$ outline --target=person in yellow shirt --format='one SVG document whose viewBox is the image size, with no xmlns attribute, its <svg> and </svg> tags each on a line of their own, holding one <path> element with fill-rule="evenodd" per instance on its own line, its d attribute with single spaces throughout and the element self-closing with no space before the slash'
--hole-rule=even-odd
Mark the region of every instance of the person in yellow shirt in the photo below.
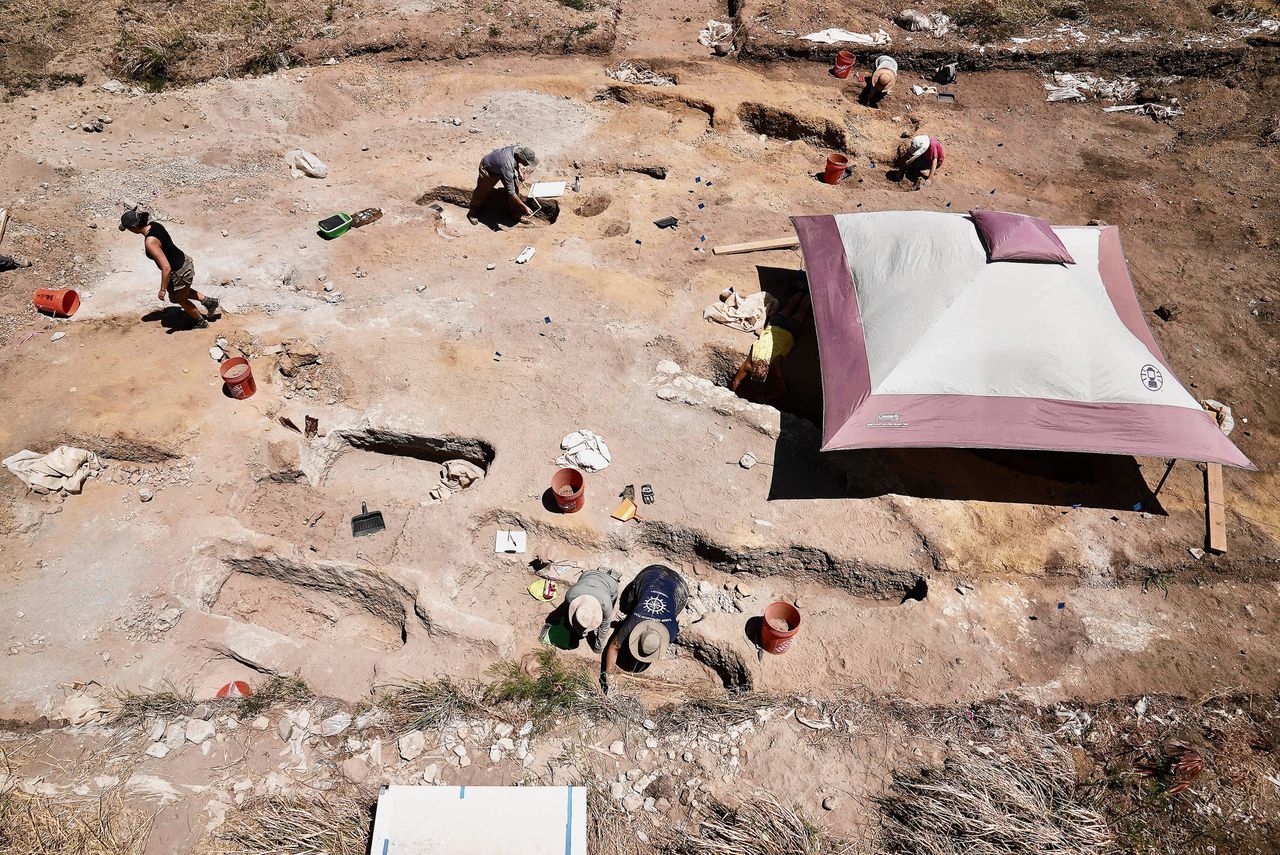
<svg viewBox="0 0 1280 855">
<path fill-rule="evenodd" d="M 764 328 L 744 359 L 731 385 L 731 390 L 736 392 L 744 379 L 749 378 L 765 387 L 762 394 L 754 396 L 757 401 L 764 402 L 786 397 L 787 387 L 779 368 L 780 360 L 791 352 L 797 335 L 807 320 L 811 307 L 809 296 L 805 291 L 791 297 L 783 308 L 768 318 Z"/>
</svg>

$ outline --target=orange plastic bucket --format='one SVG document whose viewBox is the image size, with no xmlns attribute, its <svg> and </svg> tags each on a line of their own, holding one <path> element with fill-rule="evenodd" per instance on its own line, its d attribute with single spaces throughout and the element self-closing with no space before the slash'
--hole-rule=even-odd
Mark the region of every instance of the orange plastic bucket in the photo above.
<svg viewBox="0 0 1280 855">
<path fill-rule="evenodd" d="M 71 289 L 36 289 L 33 298 L 33 302 L 38 311 L 45 312 L 62 317 L 70 317 L 77 311 L 80 305 L 80 299 L 76 291 Z"/>
<path fill-rule="evenodd" d="M 842 179 L 850 163 L 849 159 L 845 155 L 838 153 L 830 153 L 827 159 L 824 177 L 824 182 L 833 185 L 838 184 Z"/>
<path fill-rule="evenodd" d="M 801 615 L 793 604 L 778 601 L 772 603 L 764 609 L 761 627 L 761 645 L 768 653 L 780 655 L 789 649 L 801 623 Z M 780 627 L 785 625 L 786 629 L 780 629 Z"/>
<path fill-rule="evenodd" d="M 256 391 L 256 384 L 254 380 L 249 362 L 241 357 L 231 357 L 220 364 L 220 376 L 232 397 L 241 400 L 251 397 Z"/>
<path fill-rule="evenodd" d="M 842 50 L 837 53 L 834 66 L 831 71 L 834 76 L 841 79 L 847 78 L 855 61 L 854 55 L 848 51 Z"/>
<path fill-rule="evenodd" d="M 574 513 L 580 510 L 585 504 L 585 486 L 583 474 L 579 470 L 572 468 L 560 468 L 553 476 L 551 480 L 551 489 L 558 507 L 562 513 Z"/>
</svg>

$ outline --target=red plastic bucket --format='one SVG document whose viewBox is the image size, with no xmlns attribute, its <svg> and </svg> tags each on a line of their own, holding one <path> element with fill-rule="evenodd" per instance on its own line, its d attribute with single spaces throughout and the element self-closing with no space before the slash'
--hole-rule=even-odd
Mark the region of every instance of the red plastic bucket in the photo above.
<svg viewBox="0 0 1280 855">
<path fill-rule="evenodd" d="M 850 163 L 849 159 L 844 155 L 839 153 L 830 153 L 827 159 L 824 176 L 824 182 L 832 185 L 836 185 L 842 180 L 847 169 Z"/>
<path fill-rule="evenodd" d="M 70 317 L 76 312 L 80 305 L 80 300 L 76 291 L 71 289 L 36 289 L 33 298 L 33 302 L 37 310 L 62 317 Z"/>
<path fill-rule="evenodd" d="M 831 72 L 835 77 L 842 79 L 847 78 L 855 61 L 854 55 L 848 51 L 842 50 L 837 53 L 834 66 L 832 67 Z"/>
<path fill-rule="evenodd" d="M 761 627 L 761 645 L 768 653 L 780 655 L 789 649 L 801 623 L 800 612 L 790 603 L 778 601 L 772 603 L 764 609 Z M 787 629 L 779 629 L 783 625 Z"/>
<path fill-rule="evenodd" d="M 241 357 L 231 357 L 220 364 L 220 376 L 232 397 L 241 400 L 251 397 L 256 391 L 256 384 L 254 380 L 249 362 Z"/>
<path fill-rule="evenodd" d="M 579 470 L 571 468 L 560 468 L 553 476 L 551 480 L 551 489 L 557 505 L 562 513 L 574 513 L 580 510 L 585 502 L 585 487 L 583 475 Z"/>
</svg>

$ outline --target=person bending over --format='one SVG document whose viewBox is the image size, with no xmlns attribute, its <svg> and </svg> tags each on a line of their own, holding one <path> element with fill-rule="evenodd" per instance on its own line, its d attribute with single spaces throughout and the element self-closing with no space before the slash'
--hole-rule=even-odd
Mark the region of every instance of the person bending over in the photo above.
<svg viewBox="0 0 1280 855">
<path fill-rule="evenodd" d="M 121 218 L 119 229 L 144 236 L 144 252 L 156 265 L 160 271 L 160 289 L 156 299 L 162 300 L 167 299 L 181 308 L 193 321 L 196 328 L 208 328 L 208 321 L 197 306 L 197 302 L 205 307 L 211 319 L 220 304 L 216 298 L 202 295 L 194 289 L 194 267 L 192 257 L 178 248 L 166 229 L 158 223 L 151 222 L 149 213 L 135 209 L 124 212 Z"/>
<path fill-rule="evenodd" d="M 538 159 L 534 151 L 526 145 L 516 144 L 493 150 L 480 161 L 477 184 L 472 196 L 467 219 L 474 225 L 479 223 L 478 212 L 494 187 L 500 182 L 507 194 L 511 213 L 525 223 L 534 213 L 520 196 L 520 182 L 527 179 L 527 172 L 537 165 Z"/>
</svg>

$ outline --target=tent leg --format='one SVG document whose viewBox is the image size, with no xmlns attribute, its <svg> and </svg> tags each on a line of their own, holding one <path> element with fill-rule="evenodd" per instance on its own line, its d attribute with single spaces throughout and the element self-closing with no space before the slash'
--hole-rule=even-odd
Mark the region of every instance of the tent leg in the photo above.
<svg viewBox="0 0 1280 855">
<path fill-rule="evenodd" d="M 1166 469 L 1152 493 L 1153 498 L 1157 496 L 1170 474 L 1174 465 L 1177 461 L 1177 459 L 1169 459 Z"/>
</svg>

